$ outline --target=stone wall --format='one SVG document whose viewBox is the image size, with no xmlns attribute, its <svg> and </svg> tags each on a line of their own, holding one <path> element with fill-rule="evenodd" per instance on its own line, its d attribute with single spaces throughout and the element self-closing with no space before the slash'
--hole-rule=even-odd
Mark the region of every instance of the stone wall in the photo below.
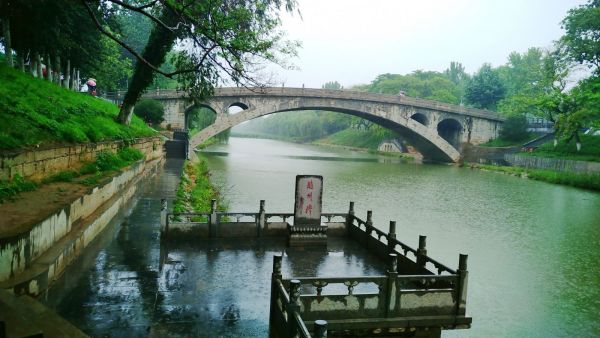
<svg viewBox="0 0 600 338">
<path fill-rule="evenodd" d="M 0 179 L 9 179 L 18 174 L 28 179 L 34 180 L 38 180 L 64 170 L 77 170 L 86 162 L 93 161 L 96 157 L 97 153 L 101 151 L 108 151 L 115 152 L 124 146 L 124 141 L 105 141 L 107 142 L 79 144 L 46 149 L 32 150 L 9 154 L 2 154 L 0 157 Z M 139 150 L 146 155 L 146 160 L 152 160 L 163 156 L 163 146 L 164 142 L 161 136 L 151 137 L 134 139 L 129 146 Z"/>
<path fill-rule="evenodd" d="M 506 154 L 504 158 L 506 162 L 513 166 L 528 168 L 542 169 L 567 172 L 584 173 L 600 173 L 600 162 L 579 161 L 562 159 L 548 158 L 532 156 L 524 156 L 512 154 Z"/>
<path fill-rule="evenodd" d="M 463 142 L 461 150 L 462 155 L 461 162 L 468 162 L 484 164 L 505 165 L 507 164 L 504 158 L 506 154 L 514 153 L 519 151 L 521 147 L 489 147 L 477 146 L 466 143 Z"/>
</svg>

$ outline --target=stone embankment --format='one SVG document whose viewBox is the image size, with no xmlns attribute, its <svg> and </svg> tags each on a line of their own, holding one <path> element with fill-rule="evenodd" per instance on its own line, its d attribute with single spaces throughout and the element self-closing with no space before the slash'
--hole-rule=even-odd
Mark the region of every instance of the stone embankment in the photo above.
<svg viewBox="0 0 600 338">
<path fill-rule="evenodd" d="M 113 176 L 102 180 L 96 187 L 80 188 L 80 193 L 71 195 L 60 205 L 53 206 L 51 210 L 41 213 L 31 201 L 38 199 L 24 197 L 10 204 L 0 205 L 0 211 L 3 215 L 0 219 L 0 288 L 12 290 L 17 294 L 40 295 L 93 240 L 124 207 L 139 189 L 143 181 L 158 172 L 164 162 L 163 143 L 161 138 L 154 137 L 136 140 L 128 145 L 144 153 L 145 158 L 122 170 Z M 99 151 L 117 151 L 123 142 L 108 142 L 99 144 L 92 144 L 33 151 L 2 158 L 2 174 L 10 177 L 20 172 L 27 178 L 41 178 L 66 169 L 77 169 L 83 162 L 92 160 Z M 45 194 L 43 187 L 27 194 Z M 19 203 L 29 203 L 30 207 L 22 208 L 14 207 Z"/>
<path fill-rule="evenodd" d="M 519 167 L 558 171 L 562 172 L 581 173 L 591 174 L 596 173 L 600 173 L 600 162 L 581 161 L 555 158 L 549 158 L 533 156 L 525 156 L 513 154 L 505 154 L 504 159 L 509 165 Z"/>
<path fill-rule="evenodd" d="M 9 179 L 18 174 L 25 178 L 34 180 L 43 178 L 65 170 L 77 170 L 86 162 L 93 161 L 96 157 L 97 153 L 103 151 L 108 151 L 115 152 L 122 147 L 127 146 L 139 150 L 146 155 L 146 159 L 153 159 L 162 156 L 162 146 L 163 142 L 162 137 L 137 138 L 128 142 L 120 141 L 110 141 L 64 146 L 42 149 L 36 149 L 16 152 L 8 152 L 0 153 L 0 179 Z"/>
</svg>

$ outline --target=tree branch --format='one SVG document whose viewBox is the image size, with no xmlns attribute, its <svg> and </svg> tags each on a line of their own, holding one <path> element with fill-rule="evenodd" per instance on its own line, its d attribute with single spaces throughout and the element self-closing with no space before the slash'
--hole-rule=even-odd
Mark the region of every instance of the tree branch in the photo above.
<svg viewBox="0 0 600 338">
<path fill-rule="evenodd" d="M 92 9 L 89 5 L 85 0 L 81 0 L 82 4 L 87 8 L 88 13 L 99 31 L 106 36 L 117 43 L 133 55 L 140 61 L 153 70 L 167 77 L 171 78 L 173 76 L 161 70 L 149 62 L 138 53 L 125 43 L 107 30 L 103 27 L 97 18 Z"/>
<path fill-rule="evenodd" d="M 118 0 L 108 0 L 109 2 L 114 3 L 132 11 L 137 12 L 147 17 L 163 28 L 171 32 L 178 28 L 176 27 L 170 27 L 153 15 L 143 10 L 143 9 L 154 6 L 159 0 L 155 0 L 148 4 L 138 7 L 130 5 L 122 1 Z"/>
</svg>

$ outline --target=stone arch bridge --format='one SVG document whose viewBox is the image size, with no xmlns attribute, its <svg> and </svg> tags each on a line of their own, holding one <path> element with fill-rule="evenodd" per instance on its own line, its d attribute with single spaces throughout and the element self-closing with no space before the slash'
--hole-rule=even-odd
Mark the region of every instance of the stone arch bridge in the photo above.
<svg viewBox="0 0 600 338">
<path fill-rule="evenodd" d="M 215 123 L 199 132 L 190 139 L 189 150 L 191 154 L 194 148 L 207 139 L 227 129 L 246 121 L 259 117 L 279 112 L 309 110 L 333 111 L 357 116 L 371 121 L 389 129 L 396 131 L 428 160 L 450 162 L 460 161 L 462 148 L 468 144 L 480 144 L 497 137 L 504 119 L 494 112 L 404 96 L 340 90 L 293 88 L 218 88 L 212 97 L 197 105 L 212 109 L 217 115 Z M 172 90 L 148 91 L 143 97 L 161 100 L 165 107 L 165 124 L 170 124 L 172 128 L 186 128 L 186 112 L 196 104 L 182 93 Z M 244 109 L 236 114 L 228 114 L 228 109 L 233 106 Z"/>
</svg>

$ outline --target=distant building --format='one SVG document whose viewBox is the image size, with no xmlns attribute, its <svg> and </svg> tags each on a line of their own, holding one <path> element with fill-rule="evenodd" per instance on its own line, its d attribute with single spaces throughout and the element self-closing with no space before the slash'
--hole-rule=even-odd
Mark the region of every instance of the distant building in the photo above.
<svg viewBox="0 0 600 338">
<path fill-rule="evenodd" d="M 540 117 L 530 114 L 525 114 L 527 121 L 528 125 L 527 130 L 531 132 L 546 133 L 553 132 L 554 128 L 554 123 L 550 121 Z"/>
</svg>

